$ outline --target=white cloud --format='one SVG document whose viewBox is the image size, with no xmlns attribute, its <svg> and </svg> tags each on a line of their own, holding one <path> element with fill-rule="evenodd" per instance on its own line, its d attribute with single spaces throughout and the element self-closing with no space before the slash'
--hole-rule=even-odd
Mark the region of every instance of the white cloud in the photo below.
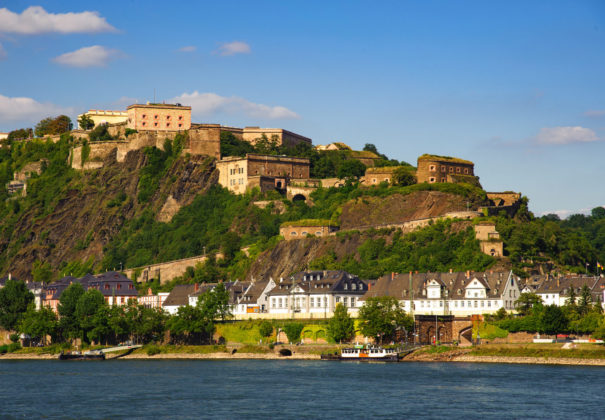
<svg viewBox="0 0 605 420">
<path fill-rule="evenodd" d="M 576 143 L 582 143 L 598 141 L 600 140 L 594 131 L 590 129 L 578 126 L 574 127 L 546 127 L 541 129 L 539 133 L 535 138 L 535 143 L 546 145 L 558 145 Z"/>
<path fill-rule="evenodd" d="M 282 106 L 270 106 L 251 102 L 243 98 L 234 96 L 230 97 L 225 97 L 212 93 L 200 93 L 196 91 L 192 93 L 185 93 L 171 100 L 186 105 L 192 106 L 192 112 L 194 115 L 203 116 L 222 112 L 226 113 L 235 114 L 241 113 L 253 118 L 266 119 L 293 119 L 300 118 L 298 114 Z"/>
<path fill-rule="evenodd" d="M 0 8 L 0 32 L 9 33 L 24 34 L 29 35 L 47 33 L 91 33 L 117 31 L 117 30 L 95 11 L 86 11 L 78 13 L 48 13 L 42 6 L 31 6 L 26 9 L 20 14 L 12 12 L 6 8 Z"/>
<path fill-rule="evenodd" d="M 195 46 L 185 46 L 178 49 L 179 52 L 192 52 L 196 51 L 197 47 Z"/>
<path fill-rule="evenodd" d="M 222 56 L 229 56 L 237 54 L 248 54 L 251 52 L 251 48 L 247 43 L 239 41 L 235 41 L 223 44 L 214 52 Z"/>
<path fill-rule="evenodd" d="M 7 58 L 7 54 L 3 47 L 1 43 L 0 44 L 0 61 L 5 59 Z"/>
<path fill-rule="evenodd" d="M 589 110 L 585 112 L 584 115 L 591 118 L 598 118 L 605 117 L 605 110 Z"/>
<path fill-rule="evenodd" d="M 34 123 L 40 118 L 65 114 L 69 115 L 73 113 L 72 108 L 64 108 L 54 104 L 48 103 L 41 103 L 31 98 L 23 97 L 7 97 L 0 94 L 0 122 L 17 121 L 23 121 L 28 120 Z"/>
<path fill-rule="evenodd" d="M 109 61 L 119 57 L 122 55 L 121 51 L 104 47 L 96 44 L 95 46 L 85 47 L 75 51 L 63 54 L 53 59 L 57 63 L 68 66 L 84 68 L 85 67 L 101 67 L 106 65 Z"/>
</svg>

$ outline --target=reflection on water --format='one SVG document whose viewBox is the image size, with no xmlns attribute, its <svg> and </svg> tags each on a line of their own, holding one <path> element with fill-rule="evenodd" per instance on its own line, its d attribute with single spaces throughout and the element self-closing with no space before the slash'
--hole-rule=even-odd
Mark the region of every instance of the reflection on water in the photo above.
<svg viewBox="0 0 605 420">
<path fill-rule="evenodd" d="M 7 418 L 216 418 L 285 418 L 445 418 L 601 418 L 605 387 L 604 368 L 584 367 L 446 363 L 419 363 L 375 364 L 305 361 L 135 361 L 119 360 L 100 362 L 19 361 L 0 361 L 0 418 Z"/>
</svg>

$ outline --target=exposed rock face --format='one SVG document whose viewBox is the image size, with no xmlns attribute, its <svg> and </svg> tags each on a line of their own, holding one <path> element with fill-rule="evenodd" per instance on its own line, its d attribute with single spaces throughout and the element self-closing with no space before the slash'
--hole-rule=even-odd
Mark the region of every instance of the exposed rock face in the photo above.
<svg viewBox="0 0 605 420">
<path fill-rule="evenodd" d="M 348 229 L 365 226 L 402 223 L 408 221 L 440 216 L 450 212 L 467 210 L 467 199 L 459 195 L 450 194 L 437 191 L 419 191 L 407 195 L 395 194 L 385 197 L 361 197 L 346 203 L 343 207 L 340 219 L 341 223 L 341 229 Z M 469 206 L 474 209 L 476 203 L 470 202 Z"/>
<path fill-rule="evenodd" d="M 35 261 L 44 261 L 57 268 L 63 262 L 92 259 L 98 264 L 103 258 L 103 249 L 120 230 L 126 221 L 138 216 L 143 210 L 150 207 L 157 213 L 165 206 L 164 219 L 169 220 L 180 207 L 191 203 L 196 195 L 208 189 L 218 179 L 213 159 L 200 156 L 178 158 L 160 184 L 150 203 L 138 203 L 137 198 L 140 170 L 147 162 L 147 157 L 142 150 L 128 152 L 123 162 L 116 162 L 115 157 L 108 157 L 103 163 L 103 168 L 82 173 L 71 181 L 48 214 L 40 214 L 40 209 L 32 208 L 18 221 L 13 231 L 0 237 L 0 251 L 6 260 L 2 272 L 11 272 L 14 277 L 25 280 L 32 279 L 31 271 Z"/>
<path fill-rule="evenodd" d="M 202 156 L 193 156 L 188 160 L 177 160 L 169 172 L 169 177 L 178 174 L 178 178 L 172 183 L 167 184 L 155 194 L 160 197 L 166 197 L 161 208 L 158 213 L 157 220 L 163 222 L 169 222 L 175 214 L 179 211 L 181 207 L 191 204 L 196 195 L 204 192 L 213 185 L 218 182 L 218 174 L 214 159 Z"/>
<path fill-rule="evenodd" d="M 352 234 L 343 238 L 334 236 L 318 238 L 307 238 L 298 240 L 286 241 L 281 241 L 276 247 L 261 254 L 257 260 L 253 263 L 248 273 L 248 281 L 252 278 L 258 279 L 271 277 L 276 280 L 282 277 L 286 277 L 296 272 L 306 269 L 309 262 L 332 251 L 339 257 L 356 253 L 357 248 L 369 237 L 358 234 Z"/>
</svg>

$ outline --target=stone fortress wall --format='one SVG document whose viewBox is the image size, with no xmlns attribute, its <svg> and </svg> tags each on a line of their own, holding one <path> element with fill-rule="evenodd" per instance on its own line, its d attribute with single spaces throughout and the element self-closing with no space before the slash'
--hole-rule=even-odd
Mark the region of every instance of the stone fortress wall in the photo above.
<svg viewBox="0 0 605 420">
<path fill-rule="evenodd" d="M 454 176 L 469 176 L 474 177 L 474 162 L 456 158 L 444 157 L 433 155 L 423 155 L 418 158 L 418 164 L 416 174 L 418 183 L 456 182 Z"/>
</svg>

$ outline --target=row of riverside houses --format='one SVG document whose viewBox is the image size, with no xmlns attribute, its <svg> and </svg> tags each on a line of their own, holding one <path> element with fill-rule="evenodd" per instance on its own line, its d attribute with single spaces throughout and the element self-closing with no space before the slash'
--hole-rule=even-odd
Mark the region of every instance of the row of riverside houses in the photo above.
<svg viewBox="0 0 605 420">
<path fill-rule="evenodd" d="M 376 280 L 363 280 L 344 271 L 304 271 L 287 278 L 260 280 L 249 282 L 229 282 L 224 285 L 229 292 L 232 311 L 236 319 L 261 318 L 331 318 L 337 304 L 342 303 L 354 317 L 369 297 L 390 296 L 399 300 L 406 312 L 415 314 L 464 316 L 494 313 L 502 308 L 512 312 L 524 286 L 520 278 L 509 271 L 391 274 L 383 276 Z M 215 287 L 216 283 L 199 285 L 181 285 L 174 288 L 164 303 L 165 310 L 175 314 L 179 306 L 195 304 L 199 295 Z"/>
<path fill-rule="evenodd" d="M 78 283 L 82 285 L 85 290 L 94 289 L 98 290 L 102 293 L 107 304 L 111 306 L 117 305 L 118 306 L 126 305 L 132 300 L 138 301 L 138 293 L 132 281 L 119 272 L 111 271 L 97 275 L 88 274 L 80 278 L 68 276 L 49 284 L 44 287 L 42 305 L 51 308 L 54 312 L 58 312 L 58 307 L 61 295 L 71 284 Z"/>
<path fill-rule="evenodd" d="M 585 285 L 591 293 L 592 302 L 604 304 L 605 300 L 605 279 L 601 276 L 584 276 L 580 275 L 572 276 L 555 276 L 547 274 L 545 275 L 531 276 L 527 281 L 525 286 L 522 291 L 530 293 L 534 293 L 541 297 L 544 304 L 562 306 L 566 304 L 570 297 L 572 289 L 578 299 Z"/>
</svg>

